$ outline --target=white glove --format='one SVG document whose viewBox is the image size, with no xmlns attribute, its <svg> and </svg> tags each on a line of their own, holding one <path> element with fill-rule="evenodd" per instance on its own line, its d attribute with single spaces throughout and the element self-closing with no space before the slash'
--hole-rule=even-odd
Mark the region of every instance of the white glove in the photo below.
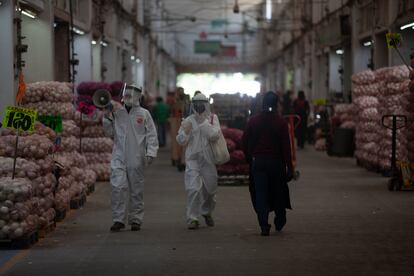
<svg viewBox="0 0 414 276">
<path fill-rule="evenodd" d="M 189 135 L 192 129 L 192 123 L 189 121 L 183 121 L 182 126 L 184 130 L 184 132 L 188 135 Z"/>
<path fill-rule="evenodd" d="M 147 166 L 151 165 L 154 159 L 154 157 L 150 156 L 146 156 L 146 164 Z"/>
</svg>

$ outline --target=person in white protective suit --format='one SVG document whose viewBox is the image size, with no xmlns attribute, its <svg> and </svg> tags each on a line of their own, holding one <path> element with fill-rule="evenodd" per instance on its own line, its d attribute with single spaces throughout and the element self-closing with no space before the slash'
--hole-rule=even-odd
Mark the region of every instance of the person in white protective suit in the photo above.
<svg viewBox="0 0 414 276">
<path fill-rule="evenodd" d="M 110 179 L 112 191 L 111 197 L 113 224 L 110 230 L 115 232 L 125 228 L 126 222 L 131 226 L 131 231 L 139 231 L 143 222 L 144 210 L 143 192 L 144 190 L 144 167 L 151 164 L 153 160 L 157 155 L 158 147 L 158 140 L 155 126 L 149 111 L 140 107 L 141 89 L 131 85 L 124 85 L 122 99 L 124 106 L 115 112 L 106 112 L 103 121 L 104 130 L 107 135 L 114 138 L 114 143 L 111 164 L 111 177 Z"/>
<path fill-rule="evenodd" d="M 218 141 L 220 133 L 220 126 L 218 117 L 210 112 L 209 103 L 207 97 L 201 93 L 193 97 L 191 107 L 191 115 L 182 121 L 177 137 L 177 142 L 181 145 L 186 145 L 186 154 L 185 187 L 187 194 L 187 208 L 186 213 L 188 229 L 197 229 L 199 226 L 199 216 L 203 216 L 207 225 L 211 227 L 215 225 L 212 214 L 216 204 L 215 196 L 217 189 L 217 171 L 214 162 L 213 153 L 208 143 Z"/>
</svg>

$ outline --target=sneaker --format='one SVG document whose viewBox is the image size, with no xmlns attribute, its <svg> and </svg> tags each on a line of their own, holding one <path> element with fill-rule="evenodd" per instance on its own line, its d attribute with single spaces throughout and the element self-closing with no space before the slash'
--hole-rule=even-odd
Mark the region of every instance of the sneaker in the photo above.
<svg viewBox="0 0 414 276">
<path fill-rule="evenodd" d="M 120 230 L 125 228 L 125 225 L 123 223 L 119 222 L 113 222 L 115 223 L 111 226 L 110 231 L 115 232 L 119 232 Z"/>
<path fill-rule="evenodd" d="M 131 226 L 131 231 L 139 231 L 141 229 L 141 225 L 137 223 L 132 223 Z"/>
<path fill-rule="evenodd" d="M 199 222 L 197 220 L 193 220 L 188 226 L 188 229 L 193 230 L 195 230 L 199 228 Z"/>
<path fill-rule="evenodd" d="M 210 227 L 216 226 L 215 225 L 214 221 L 211 215 L 209 214 L 207 215 L 203 215 L 203 216 L 205 220 L 206 225 Z"/>
<path fill-rule="evenodd" d="M 274 220 L 275 227 L 278 232 L 280 232 L 282 230 L 286 223 L 286 215 L 282 216 L 276 216 Z"/>
</svg>

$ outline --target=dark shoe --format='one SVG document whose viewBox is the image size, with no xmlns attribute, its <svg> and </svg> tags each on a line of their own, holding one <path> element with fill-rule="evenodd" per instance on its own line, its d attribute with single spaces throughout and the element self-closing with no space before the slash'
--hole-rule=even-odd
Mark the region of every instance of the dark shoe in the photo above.
<svg viewBox="0 0 414 276">
<path fill-rule="evenodd" d="M 177 165 L 177 168 L 179 172 L 181 172 L 185 171 L 185 165 L 181 164 Z"/>
<path fill-rule="evenodd" d="M 110 231 L 115 232 L 119 232 L 120 230 L 125 228 L 125 225 L 123 223 L 119 222 L 116 222 L 111 226 Z"/>
<path fill-rule="evenodd" d="M 132 223 L 131 226 L 131 231 L 139 231 L 141 228 L 140 224 L 136 223 Z"/>
<path fill-rule="evenodd" d="M 210 227 L 216 226 L 215 225 L 214 221 L 211 215 L 209 214 L 207 215 L 203 215 L 203 216 L 205 220 L 206 225 Z"/>
<path fill-rule="evenodd" d="M 278 215 L 280 216 L 276 216 L 274 221 L 276 230 L 280 232 L 282 230 L 286 223 L 286 215 L 282 216 L 284 215 Z"/>
<path fill-rule="evenodd" d="M 193 220 L 189 225 L 188 223 L 188 229 L 191 230 L 195 230 L 199 228 L 199 222 L 197 220 Z"/>
<path fill-rule="evenodd" d="M 261 236 L 269 236 L 271 227 L 270 225 L 267 227 L 261 227 Z"/>
</svg>

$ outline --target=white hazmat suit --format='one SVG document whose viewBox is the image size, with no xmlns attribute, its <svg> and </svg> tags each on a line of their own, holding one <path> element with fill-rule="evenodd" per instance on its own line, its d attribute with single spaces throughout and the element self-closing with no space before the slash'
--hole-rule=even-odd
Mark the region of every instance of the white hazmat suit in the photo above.
<svg viewBox="0 0 414 276">
<path fill-rule="evenodd" d="M 112 196 L 111 200 L 112 204 L 112 213 L 113 221 L 125 224 L 137 224 L 141 225 L 143 223 L 144 209 L 143 195 L 144 187 L 144 168 L 146 160 L 150 161 L 157 156 L 158 146 L 158 140 L 155 126 L 149 111 L 139 106 L 139 100 L 140 96 L 135 92 L 127 92 L 123 94 L 123 100 L 126 106 L 113 113 L 112 118 L 105 116 L 103 122 L 105 133 L 109 136 L 114 138 L 114 143 L 111 164 L 111 178 Z"/>
<path fill-rule="evenodd" d="M 211 215 L 215 207 L 216 202 L 215 197 L 217 189 L 217 171 L 214 162 L 213 154 L 209 143 L 218 140 L 220 132 L 220 126 L 218 118 L 215 114 L 210 114 L 208 100 L 203 94 L 197 94 L 192 101 L 192 114 L 182 122 L 176 140 L 181 145 L 186 145 L 186 154 L 185 187 L 187 194 L 187 212 L 186 210 L 187 223 L 198 222 L 199 215 Z M 204 105 L 204 111 L 200 113 L 195 110 L 195 105 Z"/>
</svg>

